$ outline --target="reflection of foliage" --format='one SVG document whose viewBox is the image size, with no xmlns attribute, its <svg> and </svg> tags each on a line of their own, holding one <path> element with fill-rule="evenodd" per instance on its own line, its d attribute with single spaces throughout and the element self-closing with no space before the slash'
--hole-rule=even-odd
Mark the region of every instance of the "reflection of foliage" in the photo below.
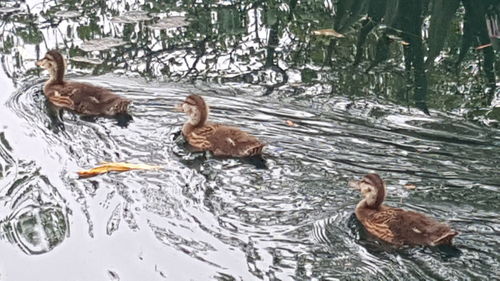
<svg viewBox="0 0 500 281">
<path fill-rule="evenodd" d="M 397 38 L 401 38 L 400 43 L 405 43 L 403 49 L 405 69 L 408 71 L 413 70 L 413 86 L 415 94 L 414 99 L 418 107 L 427 112 L 426 97 L 428 85 L 426 72 L 444 47 L 451 23 L 458 14 L 459 1 L 449 0 L 419 1 L 396 1 L 386 0 L 370 1 L 340 1 L 348 12 L 344 11 L 340 14 L 350 18 L 366 14 L 366 18 L 361 21 L 362 25 L 359 33 L 355 60 L 355 64 L 360 63 L 364 44 L 370 31 L 378 25 L 383 24 L 384 28 L 377 32 L 380 36 L 376 44 L 375 58 L 370 68 L 388 59 L 389 45 L 393 42 L 398 42 Z M 493 7 L 494 1 L 482 1 L 477 5 L 472 5 L 470 0 L 461 1 L 465 9 L 464 32 L 461 49 L 456 60 L 456 68 L 461 63 L 471 44 L 477 42 L 476 47 L 490 43 L 490 39 L 487 34 L 485 21 L 486 7 Z M 493 49 L 491 47 L 484 50 L 484 70 L 487 80 L 485 84 L 488 95 L 482 101 L 489 104 L 493 98 L 495 83 L 495 75 L 493 69 L 494 58 Z M 421 21 L 430 13 L 430 20 L 429 27 Z M 423 41 L 422 31 L 428 32 L 427 41 Z M 336 23 L 346 22 L 348 20 L 337 19 Z M 422 63 L 426 55 L 426 66 Z M 339 24 L 338 29 L 346 27 Z M 428 50 L 426 50 L 424 43 L 427 43 Z M 475 38 L 472 37 L 472 30 L 475 34 Z M 362 8 L 367 10 L 361 13 Z"/>
<path fill-rule="evenodd" d="M 427 112 L 427 104 L 440 108 L 472 107 L 491 103 L 494 93 L 496 76 L 494 67 L 495 53 L 492 46 L 470 51 L 470 47 L 488 46 L 491 41 L 486 25 L 485 15 L 498 17 L 500 6 L 493 0 L 478 1 L 430 0 L 340 0 L 335 2 L 286 0 L 258 1 L 252 0 L 235 3 L 208 1 L 201 2 L 148 0 L 141 4 L 133 1 L 117 2 L 105 2 L 64 0 L 60 3 L 50 1 L 37 10 L 27 6 L 7 17 L 3 16 L 5 34 L 0 51 L 7 56 L 13 56 L 16 46 L 45 44 L 49 48 L 57 47 L 66 49 L 71 56 L 82 56 L 103 61 L 101 65 L 90 65 L 81 62 L 73 66 L 92 68 L 94 74 L 116 71 L 135 72 L 147 77 L 167 77 L 171 79 L 213 79 L 224 82 L 244 82 L 263 87 L 266 93 L 300 93 L 319 85 L 328 92 L 340 92 L 347 95 L 375 94 L 406 104 L 409 92 L 413 92 L 413 101 L 420 108 Z M 81 49 L 82 42 L 109 37 L 122 39 L 128 43 L 121 46 L 88 52 Z M 312 35 L 313 30 L 330 28 L 344 34 L 345 38 Z M 290 73 L 300 73 L 301 84 L 287 85 Z M 481 53 L 481 75 L 476 75 L 477 58 Z M 143 11 L 148 14 L 133 19 L 131 11 Z M 64 12 L 76 12 L 81 16 L 64 16 Z M 460 26 L 463 22 L 463 34 L 460 38 Z M 25 70 L 17 69 L 20 76 Z"/>
</svg>

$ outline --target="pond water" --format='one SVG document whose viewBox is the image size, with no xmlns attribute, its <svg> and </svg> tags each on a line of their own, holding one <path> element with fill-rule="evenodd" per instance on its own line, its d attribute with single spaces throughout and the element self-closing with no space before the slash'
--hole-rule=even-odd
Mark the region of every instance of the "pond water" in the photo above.
<svg viewBox="0 0 500 281">
<path fill-rule="evenodd" d="M 156 2 L 124 1 L 102 7 L 88 0 L 80 3 L 26 1 L 3 7 L 0 13 L 9 13 L 10 19 L 27 18 L 27 22 L 4 20 L 4 29 L 12 24 L 11 30 L 27 33 L 6 33 L 14 47 L 2 53 L 0 115 L 0 280 L 409 280 L 497 280 L 500 266 L 499 167 L 500 129 L 460 116 L 461 108 L 447 114 L 439 105 L 431 106 L 430 115 L 393 99 L 389 91 L 380 96 L 348 94 L 319 78 L 306 81 L 305 76 L 323 72 L 320 66 L 311 65 L 305 70 L 290 69 L 283 73 L 284 64 L 266 67 L 265 45 L 260 45 L 247 28 L 263 28 L 254 34 L 267 36 L 266 30 L 250 16 L 261 13 L 258 8 L 239 11 L 229 2 L 219 2 L 205 15 L 201 5 L 178 3 L 165 15 L 153 15 Z M 346 184 L 370 172 L 379 173 L 388 183 L 387 204 L 426 213 L 450 224 L 460 233 L 453 248 L 394 248 L 369 237 L 354 217 L 354 208 L 361 196 Z M 131 113 L 133 119 L 126 127 L 109 118 L 87 119 L 66 111 L 60 120 L 52 118 L 41 89 L 47 75 L 35 68 L 34 61 L 47 50 L 56 47 L 71 55 L 68 79 L 104 86 L 132 100 Z M 239 126 L 267 143 L 264 153 L 267 167 L 263 169 L 243 160 L 214 158 L 204 154 L 189 152 L 176 137 L 186 117 L 173 109 L 190 93 L 202 94 L 211 108 L 211 121 Z M 104 161 L 143 163 L 163 166 L 160 170 L 112 173 L 80 180 L 75 171 L 93 167 Z M 194 16 L 211 17 L 224 18 L 218 31 L 246 34 L 250 37 L 223 38 L 208 30 L 203 46 L 196 43 L 201 35 L 179 36 L 190 32 Z M 376 93 L 387 82 L 374 83 L 372 74 L 355 86 Z M 242 40 L 235 61 L 221 45 L 231 44 L 232 40 Z M 296 39 L 283 36 L 274 52 L 277 58 L 286 51 L 279 49 Z M 348 75 L 343 68 L 336 68 L 327 79 L 340 80 Z M 178 49 L 171 41 L 190 42 Z M 405 189 L 404 184 L 415 184 L 416 190 Z M 268 13 L 266 21 L 274 21 L 273 15 Z M 387 72 L 398 76 L 397 68 Z M 199 66 L 190 68 L 198 57 Z M 153 41 L 149 36 L 165 39 Z"/>
</svg>

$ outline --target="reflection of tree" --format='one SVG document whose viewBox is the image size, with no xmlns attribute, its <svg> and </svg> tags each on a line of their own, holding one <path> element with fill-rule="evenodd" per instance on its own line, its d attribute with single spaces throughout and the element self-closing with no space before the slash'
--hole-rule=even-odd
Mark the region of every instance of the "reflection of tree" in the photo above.
<svg viewBox="0 0 500 281">
<path fill-rule="evenodd" d="M 460 2 L 453 0 L 415 1 L 379 0 L 369 2 L 367 13 L 368 17 L 362 21 L 362 27 L 358 37 L 355 65 L 361 61 L 362 49 L 368 34 L 378 23 L 384 23 L 390 28 L 384 29 L 376 45 L 375 65 L 387 60 L 389 51 L 388 47 L 392 40 L 388 40 L 387 34 L 396 35 L 404 41 L 404 60 L 407 73 L 413 68 L 413 77 L 414 99 L 417 106 L 427 112 L 426 97 L 428 89 L 427 74 L 435 59 L 443 49 L 450 27 L 450 23 L 454 20 Z M 462 1 L 465 8 L 464 33 L 462 40 L 462 46 L 457 58 L 457 67 L 466 55 L 469 47 L 475 40 L 470 36 L 474 30 L 478 39 L 478 46 L 490 43 L 486 29 L 485 17 L 486 13 L 486 6 L 493 7 L 493 1 L 483 1 L 475 7 L 467 0 Z M 495 76 L 493 70 L 493 61 L 494 55 L 492 47 L 486 49 L 484 59 L 484 70 L 487 80 L 484 87 L 490 91 L 485 101 L 489 104 L 492 100 L 495 83 Z M 423 41 L 422 31 L 424 18 L 430 13 L 430 27 L 423 30 L 429 32 L 426 42 Z M 426 65 L 423 64 L 423 58 L 427 56 Z M 429 47 L 427 51 L 424 46 L 425 42 Z"/>
<path fill-rule="evenodd" d="M 457 61 L 457 65 L 461 63 L 470 46 L 475 43 L 478 46 L 482 46 L 491 43 L 488 33 L 485 19 L 486 15 L 487 1 L 479 1 L 461 0 L 465 8 L 464 25 L 464 31 L 462 43 L 458 60 Z M 492 102 L 495 86 L 494 61 L 493 47 L 487 47 L 482 50 L 484 58 L 483 63 L 483 69 L 486 75 L 488 91 L 484 102 L 488 104 Z"/>
<path fill-rule="evenodd" d="M 399 17 L 396 21 L 396 27 L 401 30 L 401 35 L 404 41 L 410 44 L 404 46 L 405 67 L 408 72 L 413 68 L 413 75 L 414 99 L 417 107 L 421 109 L 428 114 L 427 103 L 426 105 L 427 85 L 427 79 L 424 67 L 424 55 L 421 31 L 423 16 L 423 1 L 403 1 L 399 3 L 398 12 Z"/>
<path fill-rule="evenodd" d="M 318 1 L 275 0 L 271 1 L 241 1 L 235 4 L 212 1 L 197 3 L 190 1 L 173 2 L 156 0 L 119 2 L 72 1 L 67 0 L 61 2 L 49 1 L 35 7 L 20 2 L 17 10 L 1 14 L 4 34 L 0 48 L 5 63 L 14 65 L 13 78 L 21 77 L 34 68 L 30 63 L 23 63 L 26 58 L 35 59 L 38 55 L 22 53 L 23 45 L 34 45 L 36 52 L 43 53 L 45 48 L 62 47 L 71 55 L 100 60 L 101 64 L 90 64 L 80 60 L 71 64 L 80 69 L 90 69 L 95 75 L 110 72 L 138 73 L 142 76 L 154 78 L 214 80 L 218 82 L 242 82 L 260 86 L 266 94 L 283 91 L 299 92 L 313 85 L 333 85 L 338 93 L 358 95 L 368 92 L 375 94 L 385 93 L 389 99 L 405 103 L 405 92 L 412 90 L 415 104 L 426 112 L 430 89 L 432 104 L 438 104 L 461 85 L 470 84 L 474 75 L 465 71 L 459 71 L 457 80 L 446 71 L 451 59 L 458 65 L 465 60 L 470 64 L 470 47 L 485 46 L 491 42 L 486 29 L 485 14 L 499 14 L 493 0 L 480 1 L 477 5 L 468 0 L 460 2 L 452 0 L 424 0 L 414 1 L 392 0 L 341 0 L 333 3 Z M 482 70 L 485 76 L 482 88 L 488 90 L 485 97 L 474 98 L 482 103 L 490 103 L 495 85 L 494 61 L 496 56 L 492 47 L 486 47 L 477 52 L 483 53 Z M 82 47 L 85 41 L 115 37 L 126 42 L 114 47 L 103 41 L 96 41 L 102 47 L 94 50 Z M 347 36 L 341 39 L 311 35 L 312 30 L 331 27 Z M 456 31 L 463 16 L 464 30 L 460 49 L 453 46 L 458 37 Z M 302 84 L 288 85 L 290 73 L 299 71 Z M 436 79 L 450 87 L 437 91 Z M 367 66 L 364 62 L 367 58 L 371 61 Z"/>
</svg>

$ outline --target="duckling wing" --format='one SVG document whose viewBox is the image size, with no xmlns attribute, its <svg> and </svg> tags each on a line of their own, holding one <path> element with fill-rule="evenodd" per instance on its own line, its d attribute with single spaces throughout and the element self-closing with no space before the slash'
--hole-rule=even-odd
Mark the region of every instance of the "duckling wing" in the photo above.
<svg viewBox="0 0 500 281">
<path fill-rule="evenodd" d="M 45 88 L 44 91 L 45 96 L 46 96 L 51 103 L 59 107 L 61 107 L 74 110 L 74 103 L 69 94 L 71 89 L 69 89 L 63 84 L 57 84 L 55 85 L 49 85 L 51 86 Z"/>
<path fill-rule="evenodd" d="M 386 208 L 369 216 L 367 229 L 373 234 L 385 241 L 399 245 L 407 244 L 408 245 L 434 245 L 436 241 L 437 241 L 448 234 L 453 232 L 450 227 L 431 218 L 419 213 L 411 211 L 407 211 L 402 209 L 392 208 L 386 207 Z"/>
<path fill-rule="evenodd" d="M 106 89 L 88 84 L 75 82 L 66 82 L 65 84 L 53 86 L 47 96 L 51 102 L 62 107 L 68 108 L 80 113 L 92 115 L 104 114 L 105 115 L 112 115 L 121 112 L 125 112 L 130 101 L 117 95 Z"/>
<path fill-rule="evenodd" d="M 398 221 L 398 216 L 394 209 L 387 209 L 385 210 L 377 211 L 366 217 L 361 220 L 368 232 L 382 240 L 387 242 L 394 243 L 396 234 L 391 229 L 392 222 Z"/>
<path fill-rule="evenodd" d="M 49 96 L 47 97 L 51 103 L 59 107 L 65 108 L 72 109 L 74 108 L 74 104 L 72 100 L 66 96 L 58 96 L 52 95 L 54 96 Z"/>
<path fill-rule="evenodd" d="M 237 128 L 228 126 L 218 125 L 215 130 L 208 138 L 208 140 L 211 144 L 211 149 L 215 155 L 222 156 L 231 156 L 244 157 L 256 155 L 261 153 L 264 146 L 257 138 Z"/>
<path fill-rule="evenodd" d="M 200 151 L 211 150 L 212 146 L 212 144 L 209 139 L 216 132 L 218 125 L 212 124 L 198 128 L 194 129 L 187 137 L 189 144 Z"/>
<path fill-rule="evenodd" d="M 208 150 L 213 152 L 217 156 L 244 157 L 260 154 L 264 145 L 255 137 L 237 128 L 218 124 L 209 123 L 204 126 L 193 130 L 187 138 L 190 145 L 199 150 Z"/>
</svg>

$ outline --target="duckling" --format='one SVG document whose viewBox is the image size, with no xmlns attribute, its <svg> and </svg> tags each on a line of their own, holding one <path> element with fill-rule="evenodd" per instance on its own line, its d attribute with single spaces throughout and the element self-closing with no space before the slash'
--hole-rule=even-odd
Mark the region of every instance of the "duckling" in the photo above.
<svg viewBox="0 0 500 281">
<path fill-rule="evenodd" d="M 386 192 L 386 187 L 384 182 L 378 174 L 369 174 L 357 182 L 349 182 L 350 186 L 361 191 L 364 197 L 357 205 L 355 211 L 355 215 L 369 233 L 384 241 L 398 246 L 407 245 L 415 246 L 420 245 L 434 246 L 441 245 L 451 245 L 452 240 L 458 233 L 445 224 L 419 213 L 391 207 L 382 204 L 385 198 Z"/>
<path fill-rule="evenodd" d="M 202 151 L 211 151 L 215 156 L 230 157 L 248 157 L 260 155 L 265 144 L 261 143 L 257 138 L 237 128 L 219 124 L 215 124 L 207 122 L 209 111 L 209 107 L 201 96 L 192 94 L 186 98 L 184 102 L 177 108 L 186 113 L 189 118 L 182 128 L 182 133 L 189 144 L 197 150 Z"/>
<path fill-rule="evenodd" d="M 44 57 L 35 64 L 49 71 L 50 77 L 45 84 L 43 90 L 45 95 L 51 103 L 59 107 L 69 109 L 81 114 L 94 116 L 99 115 L 113 116 L 117 114 L 126 113 L 130 100 L 119 96 L 104 88 L 99 87 L 84 83 L 74 82 L 69 82 L 64 80 L 64 76 L 66 68 L 66 62 L 62 55 L 57 50 L 52 50 L 47 52 Z"/>
</svg>

